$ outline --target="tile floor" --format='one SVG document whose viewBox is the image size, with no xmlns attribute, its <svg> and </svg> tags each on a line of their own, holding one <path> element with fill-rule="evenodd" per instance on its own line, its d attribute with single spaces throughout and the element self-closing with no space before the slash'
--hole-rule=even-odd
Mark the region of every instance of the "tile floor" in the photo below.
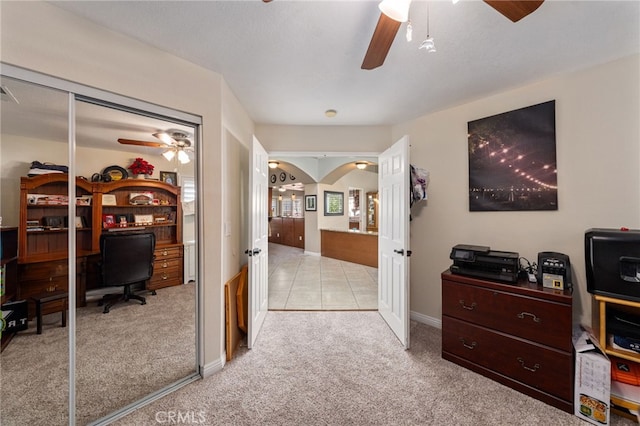
<svg viewBox="0 0 640 426">
<path fill-rule="evenodd" d="M 269 310 L 377 310 L 377 268 L 319 256 L 305 255 L 302 249 L 277 244 L 269 243 Z"/>
</svg>

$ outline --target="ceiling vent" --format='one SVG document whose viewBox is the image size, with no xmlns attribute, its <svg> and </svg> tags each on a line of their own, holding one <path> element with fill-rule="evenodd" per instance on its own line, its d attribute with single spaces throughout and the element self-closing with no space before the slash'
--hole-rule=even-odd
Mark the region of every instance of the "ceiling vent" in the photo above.
<svg viewBox="0 0 640 426">
<path fill-rule="evenodd" d="M 0 99 L 4 102 L 13 102 L 19 105 L 19 101 L 17 99 L 6 86 L 0 86 Z"/>
</svg>

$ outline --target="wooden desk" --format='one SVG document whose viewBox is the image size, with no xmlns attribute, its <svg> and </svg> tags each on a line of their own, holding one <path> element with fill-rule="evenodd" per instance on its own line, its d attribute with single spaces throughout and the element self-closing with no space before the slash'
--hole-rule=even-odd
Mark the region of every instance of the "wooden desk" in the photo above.
<svg viewBox="0 0 640 426">
<path fill-rule="evenodd" d="M 327 257 L 338 259 L 378 268 L 378 234 L 348 231 L 326 230 L 321 230 L 321 255 Z"/>
</svg>

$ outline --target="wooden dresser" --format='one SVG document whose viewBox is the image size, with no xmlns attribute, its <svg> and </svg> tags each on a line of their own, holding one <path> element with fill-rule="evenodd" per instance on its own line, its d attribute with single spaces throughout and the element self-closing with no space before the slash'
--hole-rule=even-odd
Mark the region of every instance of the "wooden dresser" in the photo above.
<svg viewBox="0 0 640 426">
<path fill-rule="evenodd" d="M 567 412 L 573 413 L 572 297 L 570 292 L 543 288 L 538 284 L 521 281 L 516 284 L 507 284 L 457 275 L 445 271 L 442 276 L 442 357 L 446 359 Z"/>
</svg>

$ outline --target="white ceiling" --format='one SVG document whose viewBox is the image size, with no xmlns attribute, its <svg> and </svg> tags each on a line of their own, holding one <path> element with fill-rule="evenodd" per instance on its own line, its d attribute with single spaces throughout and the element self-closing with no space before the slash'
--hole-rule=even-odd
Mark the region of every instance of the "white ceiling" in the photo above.
<svg viewBox="0 0 640 426">
<path fill-rule="evenodd" d="M 438 51 L 429 54 L 417 48 L 426 35 L 426 1 L 413 1 L 410 11 L 414 38 L 412 43 L 406 43 L 403 24 L 382 67 L 369 71 L 359 69 L 379 15 L 376 1 L 271 1 L 250 0 L 246 1 L 96 1 L 50 2 L 57 6 L 221 74 L 256 123 L 292 125 L 389 125 L 566 72 L 606 62 L 640 52 L 640 1 L 545 1 L 537 11 L 515 24 L 483 2 L 463 0 L 454 5 L 450 0 L 429 1 L 430 31 Z M 334 119 L 325 118 L 324 110 L 335 108 L 339 113 Z"/>
</svg>

